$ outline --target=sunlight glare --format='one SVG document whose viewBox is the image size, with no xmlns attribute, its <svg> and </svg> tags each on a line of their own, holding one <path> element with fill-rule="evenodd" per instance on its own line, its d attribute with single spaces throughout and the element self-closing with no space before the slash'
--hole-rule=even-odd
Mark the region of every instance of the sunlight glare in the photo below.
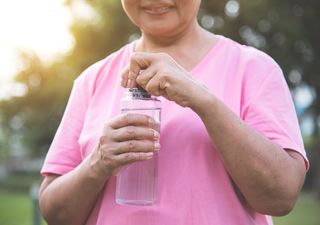
<svg viewBox="0 0 320 225">
<path fill-rule="evenodd" d="M 8 82 L 13 80 L 12 76 L 21 69 L 21 63 L 18 56 L 20 50 L 33 52 L 40 56 L 45 62 L 50 60 L 55 56 L 63 53 L 69 50 L 73 44 L 73 39 L 68 29 L 72 21 L 72 17 L 69 11 L 64 4 L 64 0 L 30 0 L 26 1 L 22 0 L 2 0 L 0 3 L 0 98 L 3 97 L 1 92 L 5 89 L 8 89 L 3 85 L 8 85 Z"/>
</svg>

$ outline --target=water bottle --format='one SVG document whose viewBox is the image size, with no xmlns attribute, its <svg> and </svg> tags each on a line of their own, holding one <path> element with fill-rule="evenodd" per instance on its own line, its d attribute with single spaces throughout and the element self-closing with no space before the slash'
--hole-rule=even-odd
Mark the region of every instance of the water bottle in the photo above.
<svg viewBox="0 0 320 225">
<path fill-rule="evenodd" d="M 116 190 L 116 203 L 123 205 L 151 205 L 156 203 L 157 199 L 157 177 L 158 157 L 158 153 L 154 152 L 152 159 L 132 163 L 125 166 L 121 169 L 117 175 Z M 148 115 L 156 121 L 158 126 L 158 132 L 160 132 L 160 125 L 161 103 L 156 97 L 152 96 L 142 88 L 138 87 L 139 88 L 126 88 L 124 97 L 121 100 L 121 113 L 135 113 Z"/>
</svg>

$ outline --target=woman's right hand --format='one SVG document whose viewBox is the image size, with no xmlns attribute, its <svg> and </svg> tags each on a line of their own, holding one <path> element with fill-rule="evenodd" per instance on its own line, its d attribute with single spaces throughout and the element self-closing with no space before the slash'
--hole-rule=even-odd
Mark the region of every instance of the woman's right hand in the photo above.
<svg viewBox="0 0 320 225">
<path fill-rule="evenodd" d="M 108 121 L 104 126 L 96 148 L 91 153 L 78 167 L 68 173 L 61 176 L 53 174 L 46 175 L 41 185 L 40 196 L 40 205 L 42 213 L 49 224 L 84 224 L 88 217 L 98 198 L 100 193 L 109 177 L 115 174 L 124 166 L 130 163 L 138 161 L 147 160 L 153 157 L 153 153 L 159 149 L 159 123 L 156 123 L 151 117 L 140 114 L 122 114 Z"/>
<path fill-rule="evenodd" d="M 153 157 L 153 153 L 160 149 L 159 140 L 159 124 L 150 117 L 142 114 L 121 114 L 105 124 L 97 146 L 93 151 L 90 164 L 99 177 L 103 177 L 107 178 L 117 173 L 123 166 L 133 162 L 151 159 Z"/>
</svg>

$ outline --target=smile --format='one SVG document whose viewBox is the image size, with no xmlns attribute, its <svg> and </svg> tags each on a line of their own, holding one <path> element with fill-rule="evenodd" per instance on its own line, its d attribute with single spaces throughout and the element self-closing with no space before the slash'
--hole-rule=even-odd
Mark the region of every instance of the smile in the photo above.
<svg viewBox="0 0 320 225">
<path fill-rule="evenodd" d="M 151 8 L 147 7 L 149 8 L 144 8 L 144 9 L 147 13 L 156 15 L 158 14 L 162 14 L 166 13 L 171 10 L 172 7 L 149 7 Z"/>
</svg>

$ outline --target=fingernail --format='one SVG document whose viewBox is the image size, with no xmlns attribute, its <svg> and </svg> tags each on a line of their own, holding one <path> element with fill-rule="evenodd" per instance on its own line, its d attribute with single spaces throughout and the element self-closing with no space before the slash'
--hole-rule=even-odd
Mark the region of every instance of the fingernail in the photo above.
<svg viewBox="0 0 320 225">
<path fill-rule="evenodd" d="M 154 154 L 153 152 L 149 152 L 145 153 L 146 158 L 152 158 Z"/>
<path fill-rule="evenodd" d="M 160 135 L 157 131 L 154 131 L 154 140 L 158 140 Z"/>
<path fill-rule="evenodd" d="M 159 151 L 160 149 L 160 145 L 157 141 L 154 145 L 154 147 L 155 151 Z"/>
</svg>

